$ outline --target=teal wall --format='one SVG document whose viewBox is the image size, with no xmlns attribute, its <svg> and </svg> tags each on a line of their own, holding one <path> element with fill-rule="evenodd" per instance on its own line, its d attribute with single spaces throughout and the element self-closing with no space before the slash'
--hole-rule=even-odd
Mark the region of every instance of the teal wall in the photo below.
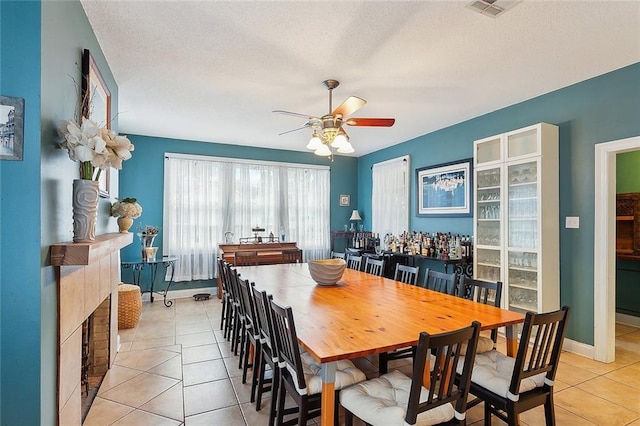
<svg viewBox="0 0 640 426">
<path fill-rule="evenodd" d="M 358 196 L 357 191 L 357 158 L 336 156 L 333 162 L 325 158 L 317 157 L 311 153 L 223 144 L 190 141 L 135 135 L 128 135 L 135 146 L 132 159 L 127 162 L 120 173 L 120 192 L 123 197 L 135 197 L 143 208 L 143 215 L 134 221 L 133 230 L 139 225 L 148 225 L 162 226 L 164 156 L 166 152 L 234 158 L 253 159 L 257 160 L 325 165 L 330 167 L 330 180 L 331 230 L 342 229 L 344 223 L 347 223 Z M 214 285 L 206 282 L 182 282 L 173 284 L 171 290 L 187 289 Z M 122 249 L 122 259 L 140 259 L 137 243 Z M 352 203 L 351 207 L 339 207 L 339 197 L 343 193 L 351 196 Z M 164 289 L 166 285 L 159 273 L 154 285 L 156 289 Z M 162 231 L 154 244 L 160 248 L 158 255 L 161 255 Z M 130 271 L 122 270 L 124 280 L 130 278 Z"/>
<path fill-rule="evenodd" d="M 40 195 L 38 189 L 40 185 L 40 25 L 41 16 L 40 2 L 1 2 L 0 3 L 0 91 L 4 96 L 19 97 L 25 99 L 24 140 L 24 155 L 22 161 L 0 161 L 0 385 L 0 425 L 40 425 L 40 352 L 41 332 L 40 302 L 41 298 L 40 277 Z"/>
<path fill-rule="evenodd" d="M 623 193 L 640 192 L 640 150 L 618 154 L 616 156 L 616 193 Z"/>
<path fill-rule="evenodd" d="M 561 303 L 572 306 L 572 317 L 568 327 L 568 338 L 593 345 L 594 280 L 593 275 L 594 226 L 595 144 L 640 135 L 640 64 L 638 63 L 615 71 L 455 125 L 359 158 L 358 170 L 359 205 L 363 211 L 365 226 L 370 227 L 371 202 L 371 164 L 407 154 L 411 156 L 412 177 L 410 230 L 472 233 L 472 218 L 424 218 L 416 216 L 415 169 L 430 165 L 472 157 L 473 141 L 540 122 L 546 122 L 559 126 L 560 194 L 560 265 Z M 580 216 L 580 230 L 564 229 L 565 216 Z"/>
<path fill-rule="evenodd" d="M 80 2 L 0 1 L 1 44 L 0 87 L 3 95 L 25 98 L 25 129 L 24 160 L 20 162 L 0 161 L 0 282 L 0 405 L 0 425 L 56 425 L 57 407 L 57 293 L 55 271 L 49 262 L 49 246 L 72 239 L 71 189 L 73 179 L 79 177 L 77 165 L 69 159 L 66 151 L 57 148 L 57 128 L 62 120 L 75 118 L 80 96 L 76 84 L 81 81 L 81 53 L 83 48 L 90 49 L 111 91 L 114 106 L 118 104 L 117 87 L 90 26 Z M 99 222 L 97 228 L 99 234 L 117 230 L 116 220 L 108 218 L 109 199 L 101 199 L 99 206 Z M 113 179 L 117 189 L 117 173 Z M 117 131 L 117 120 L 113 124 Z"/>
</svg>

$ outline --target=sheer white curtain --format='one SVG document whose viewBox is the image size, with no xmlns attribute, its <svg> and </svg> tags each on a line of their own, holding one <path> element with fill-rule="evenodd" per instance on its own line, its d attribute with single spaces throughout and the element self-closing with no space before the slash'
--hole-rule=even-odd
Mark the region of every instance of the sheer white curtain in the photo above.
<svg viewBox="0 0 640 426">
<path fill-rule="evenodd" d="M 378 233 L 383 236 L 389 233 L 397 235 L 405 231 L 409 231 L 409 156 L 405 156 L 383 162 L 374 164 L 372 168 L 372 232 Z"/>
<path fill-rule="evenodd" d="M 175 267 L 174 281 L 181 281 L 213 279 L 215 273 L 215 254 L 219 237 L 223 232 L 221 227 L 224 213 L 220 189 L 223 185 L 222 170 L 219 163 L 165 157 L 163 231 L 163 254 L 179 257 Z"/>
<path fill-rule="evenodd" d="M 288 227 L 285 231 L 290 241 L 296 241 L 299 248 L 303 250 L 303 261 L 326 258 L 330 247 L 329 200 L 330 196 L 329 191 L 329 170 L 315 169 L 287 168 L 282 179 L 282 191 L 288 196 L 283 198 L 287 204 L 283 209 L 287 216 L 284 220 Z"/>
<path fill-rule="evenodd" d="M 278 238 L 283 230 L 287 241 L 295 241 L 303 251 L 304 261 L 326 257 L 329 249 L 329 198 L 330 176 L 328 167 L 266 162 L 257 162 L 175 154 L 167 154 L 165 160 L 165 191 L 163 233 L 163 253 L 180 257 L 176 267 L 174 281 L 210 279 L 215 276 L 217 245 L 222 242 L 226 231 L 233 231 L 235 242 L 241 237 L 249 237 L 253 235 L 251 228 L 258 226 L 265 228 L 265 237 L 272 231 Z"/>
</svg>

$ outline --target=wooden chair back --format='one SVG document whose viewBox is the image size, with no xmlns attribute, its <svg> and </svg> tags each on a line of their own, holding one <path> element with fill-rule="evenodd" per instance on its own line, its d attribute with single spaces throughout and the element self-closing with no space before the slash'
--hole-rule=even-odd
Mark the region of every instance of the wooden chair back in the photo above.
<svg viewBox="0 0 640 426">
<path fill-rule="evenodd" d="M 412 267 L 407 265 L 403 265 L 399 263 L 396 266 L 394 276 L 394 280 L 402 282 L 408 284 L 416 285 L 418 277 L 419 271 L 419 267 Z"/>
<path fill-rule="evenodd" d="M 501 306 L 502 289 L 503 283 L 499 281 L 497 282 L 493 282 L 473 279 L 465 276 L 461 276 L 459 281 L 458 292 L 459 297 L 474 301 L 479 303 L 491 305 L 497 307 Z M 498 330 L 494 328 L 491 332 L 491 338 L 495 345 L 497 342 Z"/>
<path fill-rule="evenodd" d="M 375 275 L 379 276 L 383 276 L 384 266 L 384 259 L 377 260 L 367 256 L 365 264 L 365 272 Z"/>
<path fill-rule="evenodd" d="M 287 364 L 287 368 L 283 370 L 283 374 L 288 374 L 290 379 L 295 383 L 296 387 L 301 394 L 306 394 L 306 381 L 302 361 L 300 356 L 300 352 L 292 309 L 291 307 L 283 307 L 273 300 L 270 303 L 277 351 L 279 358 Z"/>
<path fill-rule="evenodd" d="M 427 269 L 422 287 L 432 290 L 451 295 L 455 295 L 457 290 L 456 288 L 457 284 L 457 275 L 455 272 L 450 274 L 429 269 Z"/>
<path fill-rule="evenodd" d="M 362 256 L 349 255 L 347 262 L 347 267 L 351 269 L 360 270 L 361 270 Z"/>
<path fill-rule="evenodd" d="M 331 254 L 331 258 L 336 259 L 334 258 L 345 259 L 345 253 L 341 252 L 333 252 L 332 250 Z"/>
<path fill-rule="evenodd" d="M 456 412 L 456 418 L 464 417 L 477 345 L 481 324 L 475 320 L 470 326 L 456 331 L 434 335 L 424 332 L 420 334 L 415 356 L 412 380 L 405 420 L 406 424 L 415 424 L 418 414 L 448 403 L 452 404 Z M 457 365 L 463 355 L 464 357 L 462 373 L 456 378 Z M 423 385 L 428 389 L 427 395 L 423 395 L 422 390 Z M 427 376 L 428 383 L 424 382 Z"/>
</svg>

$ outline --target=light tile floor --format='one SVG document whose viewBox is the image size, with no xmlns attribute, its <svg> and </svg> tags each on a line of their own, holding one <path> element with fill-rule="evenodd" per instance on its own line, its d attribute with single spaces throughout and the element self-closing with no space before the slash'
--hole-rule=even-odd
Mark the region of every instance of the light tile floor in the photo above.
<svg viewBox="0 0 640 426">
<path fill-rule="evenodd" d="M 238 367 L 238 358 L 230 354 L 230 345 L 223 337 L 220 328 L 221 302 L 213 298 L 207 301 L 196 302 L 191 299 L 177 299 L 169 309 L 161 303 L 145 303 L 140 321 L 136 328 L 120 331 L 121 347 L 112 369 L 107 373 L 84 424 L 88 426 L 125 425 L 139 426 L 178 425 L 193 426 L 200 425 L 251 426 L 268 424 L 269 393 L 263 399 L 263 409 L 258 413 L 249 401 L 250 386 L 241 384 L 241 371 Z M 618 324 L 616 330 L 616 363 L 604 364 L 567 352 L 562 354 L 556 382 L 555 400 L 557 425 L 633 425 L 640 426 L 640 329 Z M 544 425 L 544 411 L 539 407 L 521 415 L 521 424 L 525 426 Z M 467 425 L 483 425 L 483 404 L 468 410 Z M 355 362 L 370 377 L 377 375 L 377 366 L 368 359 L 360 359 Z M 405 361 L 396 361 L 389 366 L 410 374 L 410 364 Z M 503 424 L 494 418 L 492 424 Z M 308 423 L 315 426 L 317 421 L 313 420 Z"/>
</svg>

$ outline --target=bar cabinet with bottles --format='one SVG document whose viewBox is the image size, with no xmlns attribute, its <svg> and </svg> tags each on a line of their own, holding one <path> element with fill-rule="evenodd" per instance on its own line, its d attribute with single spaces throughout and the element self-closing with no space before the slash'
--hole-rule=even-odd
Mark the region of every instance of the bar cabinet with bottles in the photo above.
<svg viewBox="0 0 640 426">
<path fill-rule="evenodd" d="M 535 125 L 480 140 L 474 142 L 475 203 L 474 218 L 474 233 L 476 240 L 474 251 L 474 275 L 477 279 L 503 282 L 502 307 L 521 312 L 529 311 L 544 312 L 559 309 L 559 210 L 558 127 L 544 122 Z"/>
</svg>

